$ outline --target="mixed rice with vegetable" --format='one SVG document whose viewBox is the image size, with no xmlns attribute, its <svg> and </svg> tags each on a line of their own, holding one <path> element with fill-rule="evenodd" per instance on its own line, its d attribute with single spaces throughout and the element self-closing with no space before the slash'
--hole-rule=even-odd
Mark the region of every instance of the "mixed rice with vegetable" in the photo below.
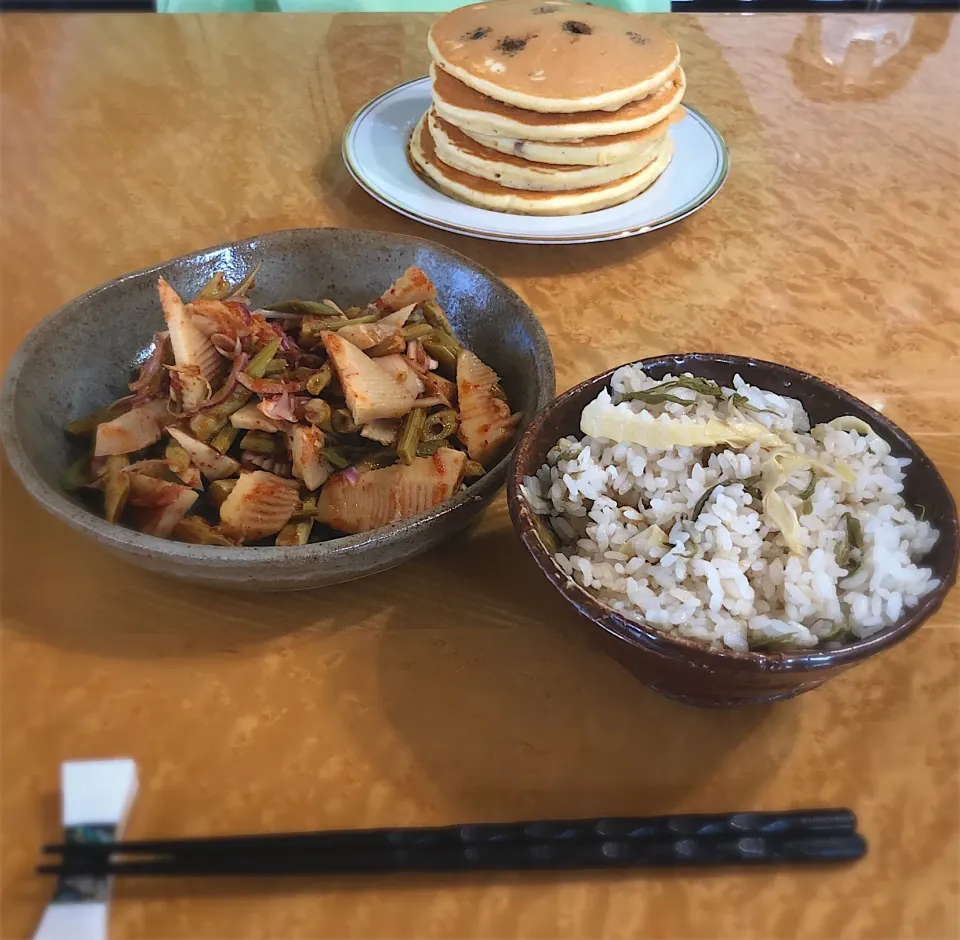
<svg viewBox="0 0 960 940">
<path fill-rule="evenodd" d="M 65 487 L 93 499 L 109 522 L 124 523 L 151 535 L 199 544 L 226 546 L 253 544 L 301 545 L 346 533 L 365 532 L 418 514 L 447 500 L 497 462 L 510 447 L 520 416 L 511 412 L 497 375 L 459 342 L 426 273 L 412 266 L 373 304 L 344 310 L 332 301 L 294 300 L 254 310 L 249 298 L 257 270 L 232 286 L 219 271 L 192 301 L 185 303 L 162 277 L 157 284 L 167 329 L 157 333 L 127 396 L 98 413 L 67 426 L 68 433 L 84 443 L 84 454 L 66 471 Z"/>
<path fill-rule="evenodd" d="M 890 446 L 865 422 L 849 415 L 812 427 L 800 401 L 749 386 L 737 375 L 731 388 L 688 374 L 652 379 L 639 365 L 616 370 L 610 386 L 581 412 L 581 437 L 561 438 L 536 476 L 525 478 L 522 492 L 533 510 L 550 521 L 540 529 L 555 552 L 556 561 L 570 577 L 625 617 L 717 648 L 771 650 L 835 646 L 853 638 L 870 636 L 897 620 L 938 584 L 929 568 L 918 564 L 937 541 L 938 531 L 908 508 L 901 494 L 909 460 L 892 456 Z"/>
</svg>

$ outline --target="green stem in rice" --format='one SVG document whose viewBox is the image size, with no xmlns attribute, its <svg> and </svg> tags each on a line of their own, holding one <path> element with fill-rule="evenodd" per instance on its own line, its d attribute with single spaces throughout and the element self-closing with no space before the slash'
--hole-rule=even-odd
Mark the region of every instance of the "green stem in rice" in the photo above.
<svg viewBox="0 0 960 940">
<path fill-rule="evenodd" d="M 734 406 L 742 411 L 770 414 L 779 417 L 784 417 L 779 412 L 769 409 L 759 407 L 752 404 L 746 397 L 739 393 L 735 393 L 728 399 Z"/>
<path fill-rule="evenodd" d="M 683 399 L 658 389 L 645 390 L 627 393 L 620 397 L 620 402 L 639 401 L 648 405 L 658 405 L 666 403 L 674 403 L 682 405 L 689 405 L 694 404 L 694 400 Z"/>
<path fill-rule="evenodd" d="M 762 502 L 763 496 L 760 486 L 762 479 L 762 474 L 758 474 L 740 481 L 746 493 L 754 500 L 758 503 Z"/>
<path fill-rule="evenodd" d="M 796 646 L 791 637 L 772 637 L 763 635 L 754 640 L 752 639 L 747 642 L 751 650 L 769 652 L 788 650 Z"/>
<path fill-rule="evenodd" d="M 725 485 L 726 481 L 722 480 L 706 490 L 698 500 L 693 509 L 690 520 L 691 523 L 695 522 L 705 507 L 712 494 L 720 487 Z"/>
<path fill-rule="evenodd" d="M 858 571 L 862 563 L 863 549 L 863 536 L 861 524 L 851 513 L 847 512 L 841 517 L 845 527 L 845 538 L 838 546 L 836 552 L 836 560 L 839 566 L 847 571 L 846 577 L 850 577 Z"/>
<path fill-rule="evenodd" d="M 817 477 L 815 472 L 811 469 L 809 482 L 807 486 L 799 495 L 800 500 L 802 501 L 801 510 L 804 515 L 808 515 L 812 513 L 813 509 L 812 501 L 812 497 L 815 491 L 817 481 Z"/>
</svg>

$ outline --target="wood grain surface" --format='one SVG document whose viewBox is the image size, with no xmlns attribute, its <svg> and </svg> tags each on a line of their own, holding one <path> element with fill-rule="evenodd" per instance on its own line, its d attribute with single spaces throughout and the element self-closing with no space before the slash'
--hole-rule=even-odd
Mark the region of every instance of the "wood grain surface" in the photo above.
<svg viewBox="0 0 960 940">
<path fill-rule="evenodd" d="M 960 594 L 911 640 L 798 701 L 733 711 L 700 711 L 658 698 L 588 644 L 571 613 L 526 560 L 499 499 L 475 531 L 418 561 L 362 583 L 289 596 L 228 597 L 163 581 L 118 562 L 41 512 L 7 471 L 2 479 L 2 766 L 0 784 L 3 939 L 29 936 L 51 891 L 32 871 L 40 843 L 57 839 L 58 766 L 63 759 L 132 756 L 143 783 L 128 833 L 140 837 L 588 815 L 851 805 L 872 846 L 867 861 L 844 870 L 619 875 L 117 883 L 110 938 L 691 938 L 942 940 L 959 936 L 960 872 Z M 208 245 L 294 225 L 367 227 L 432 237 L 503 275 L 540 315 L 554 348 L 560 389 L 625 360 L 662 353 L 699 350 L 757 355 L 810 370 L 883 407 L 936 461 L 956 494 L 960 489 L 958 358 L 960 350 L 960 28 L 946 15 L 884 19 L 909 42 L 884 46 L 879 65 L 863 39 L 879 20 L 845 17 L 669 17 L 689 75 L 689 101 L 714 120 L 731 147 L 732 173 L 722 193 L 700 213 L 666 231 L 607 245 L 545 248 L 493 244 L 435 232 L 379 206 L 351 183 L 339 156 L 339 135 L 354 110 L 383 89 L 425 73 L 427 16 L 194 16 L 6 16 L 2 18 L 2 207 L 0 245 L 2 364 L 44 314 L 105 279 Z"/>
</svg>

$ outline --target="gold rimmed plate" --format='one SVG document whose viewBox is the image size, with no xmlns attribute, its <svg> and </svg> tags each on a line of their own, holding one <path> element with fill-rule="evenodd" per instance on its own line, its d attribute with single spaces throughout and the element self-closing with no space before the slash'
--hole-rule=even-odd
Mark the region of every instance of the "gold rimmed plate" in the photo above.
<svg viewBox="0 0 960 940">
<path fill-rule="evenodd" d="M 486 239 L 508 242 L 542 244 L 585 243 L 614 240 L 653 231 L 687 217 L 707 203 L 720 189 L 729 171 L 729 153 L 721 135 L 702 114 L 686 105 L 686 116 L 670 128 L 677 148 L 672 162 L 660 178 L 645 192 L 621 205 L 581 215 L 541 217 L 496 212 L 464 204 L 434 189 L 413 170 L 406 155 L 407 140 L 415 125 L 431 105 L 430 79 L 426 77 L 394 87 L 363 107 L 345 128 L 342 144 L 343 159 L 351 175 L 368 194 L 399 213 L 436 228 Z"/>
</svg>

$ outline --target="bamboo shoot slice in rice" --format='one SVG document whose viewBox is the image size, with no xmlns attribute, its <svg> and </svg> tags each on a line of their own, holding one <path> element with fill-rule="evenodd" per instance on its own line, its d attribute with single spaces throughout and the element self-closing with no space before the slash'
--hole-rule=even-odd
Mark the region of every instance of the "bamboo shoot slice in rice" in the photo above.
<svg viewBox="0 0 960 940">
<path fill-rule="evenodd" d="M 489 466 L 496 461 L 511 441 L 519 421 L 519 414 L 511 415 L 509 405 L 496 394 L 499 379 L 495 372 L 470 351 L 464 350 L 457 358 L 457 388 L 460 416 L 458 436 L 467 448 L 470 458 L 485 466 Z"/>
<path fill-rule="evenodd" d="M 351 416 L 356 424 L 363 425 L 379 418 L 395 418 L 404 416 L 413 405 L 414 397 L 375 361 L 334 332 L 324 332 L 322 336 L 325 348 L 337 372 Z"/>
<path fill-rule="evenodd" d="M 655 450 L 667 450 L 673 447 L 711 447 L 723 444 L 743 446 L 758 442 L 763 446 L 776 446 L 782 444 L 782 439 L 763 425 L 755 422 L 727 422 L 712 418 L 704 420 L 664 415 L 655 417 L 647 411 L 634 411 L 628 403 L 613 404 L 608 391 L 604 391 L 582 411 L 580 428 L 583 433 L 592 437 L 635 444 Z"/>
<path fill-rule="evenodd" d="M 262 470 L 241 474 L 236 484 L 220 507 L 220 527 L 226 536 L 244 542 L 254 541 L 279 533 L 290 519 L 299 504 L 298 486 L 295 482 Z"/>
<path fill-rule="evenodd" d="M 467 458 L 463 452 L 449 448 L 440 448 L 434 456 L 415 458 L 410 465 L 401 464 L 357 474 L 346 472 L 334 474 L 323 487 L 317 500 L 316 520 L 342 532 L 355 533 L 367 531 L 413 516 L 442 503 L 455 493 L 461 482 Z"/>
<path fill-rule="evenodd" d="M 823 427 L 841 431 L 853 431 L 872 439 L 871 445 L 876 453 L 887 457 L 891 452 L 891 447 L 884 439 L 880 437 L 869 423 L 852 415 L 840 416 L 825 423 Z"/>
</svg>

